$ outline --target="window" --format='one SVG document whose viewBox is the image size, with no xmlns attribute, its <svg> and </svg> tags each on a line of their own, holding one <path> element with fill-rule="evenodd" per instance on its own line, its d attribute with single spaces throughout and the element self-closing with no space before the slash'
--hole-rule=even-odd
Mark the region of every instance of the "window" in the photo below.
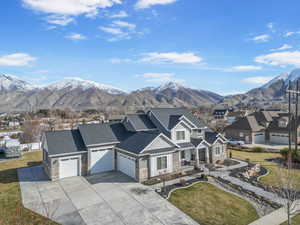
<svg viewBox="0 0 300 225">
<path fill-rule="evenodd" d="M 216 147 L 215 150 L 215 155 L 220 155 L 221 153 L 221 148 L 220 147 Z"/>
<path fill-rule="evenodd" d="M 185 159 L 185 151 L 181 151 L 181 159 Z"/>
<path fill-rule="evenodd" d="M 185 131 L 176 131 L 176 140 L 185 140 Z"/>
<path fill-rule="evenodd" d="M 167 156 L 161 156 L 163 157 L 158 157 L 157 160 L 157 170 L 159 170 L 166 169 L 167 167 Z"/>
<path fill-rule="evenodd" d="M 244 133 L 242 132 L 240 132 L 240 137 L 244 137 Z"/>
</svg>

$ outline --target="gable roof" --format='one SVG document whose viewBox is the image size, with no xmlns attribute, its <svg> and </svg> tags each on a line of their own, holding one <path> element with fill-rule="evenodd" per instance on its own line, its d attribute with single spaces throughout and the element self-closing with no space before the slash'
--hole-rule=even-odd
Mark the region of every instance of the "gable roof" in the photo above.
<svg viewBox="0 0 300 225">
<path fill-rule="evenodd" d="M 129 125 L 130 123 L 131 129 L 133 129 L 135 131 L 143 131 L 157 129 L 153 123 L 148 117 L 146 114 L 130 114 L 126 116 L 125 121 L 127 118 Z"/>
<path fill-rule="evenodd" d="M 205 132 L 205 141 L 209 143 L 210 144 L 214 144 L 216 140 L 221 139 L 222 142 L 226 142 L 226 138 L 219 134 L 220 133 L 214 132 Z"/>
<path fill-rule="evenodd" d="M 85 124 L 79 125 L 78 129 L 79 129 L 81 135 L 86 146 L 100 145 L 104 144 L 113 143 L 117 143 L 119 142 L 113 131 L 108 123 L 105 123 L 101 124 Z"/>
<path fill-rule="evenodd" d="M 196 128 L 200 129 L 206 126 L 202 120 L 200 120 L 193 115 L 190 111 L 184 108 L 152 108 L 147 112 L 151 112 L 167 130 L 171 130 L 180 121 L 180 117 L 184 116 L 185 117 L 191 122 L 195 125 Z"/>
<path fill-rule="evenodd" d="M 143 131 L 135 133 L 117 145 L 117 147 L 133 153 L 138 154 L 148 146 L 154 139 L 160 135 L 160 133 L 156 131 L 150 132 L 144 132 Z"/>
<path fill-rule="evenodd" d="M 48 154 L 51 155 L 82 152 L 80 151 L 86 151 L 86 147 L 85 146 L 82 138 L 78 130 L 64 130 L 62 131 L 46 131 L 45 133 L 45 137 L 47 142 L 48 150 Z"/>
<path fill-rule="evenodd" d="M 253 116 L 248 116 L 241 118 L 225 128 L 225 130 L 232 129 L 242 130 L 259 131 L 264 129 L 264 127 L 258 124 L 258 123 L 255 117 L 252 115 Z"/>
</svg>

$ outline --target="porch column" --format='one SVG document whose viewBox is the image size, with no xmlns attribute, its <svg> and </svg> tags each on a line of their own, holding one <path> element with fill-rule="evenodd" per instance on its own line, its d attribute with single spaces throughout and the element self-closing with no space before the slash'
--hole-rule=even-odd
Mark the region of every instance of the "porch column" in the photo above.
<svg viewBox="0 0 300 225">
<path fill-rule="evenodd" d="M 205 149 L 206 159 L 206 163 L 210 163 L 210 158 L 209 149 L 207 146 Z"/>
<path fill-rule="evenodd" d="M 200 168 L 199 154 L 199 152 L 198 148 L 196 148 L 194 149 L 195 153 L 196 165 L 197 168 Z"/>
</svg>

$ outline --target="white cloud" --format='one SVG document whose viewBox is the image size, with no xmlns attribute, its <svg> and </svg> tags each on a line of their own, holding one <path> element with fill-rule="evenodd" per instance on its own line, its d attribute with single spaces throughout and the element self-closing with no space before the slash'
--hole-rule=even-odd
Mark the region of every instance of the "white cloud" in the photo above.
<svg viewBox="0 0 300 225">
<path fill-rule="evenodd" d="M 108 41 L 116 41 L 126 39 L 131 39 L 132 35 L 140 35 L 144 33 L 142 32 L 137 32 L 136 29 L 136 25 L 124 21 L 118 20 L 117 21 L 113 21 L 109 26 L 101 27 L 98 28 L 101 29 L 101 30 L 114 36 L 112 37 L 107 38 Z"/>
<path fill-rule="evenodd" d="M 86 15 L 93 15 L 98 14 L 98 10 L 101 9 L 111 7 L 115 4 L 121 4 L 123 0 L 84 0 L 86 1 L 80 0 L 23 0 L 23 2 L 25 6 L 37 11 L 50 14 L 75 16 L 83 14 Z"/>
<path fill-rule="evenodd" d="M 186 81 L 182 79 L 180 79 L 174 78 L 175 74 L 171 73 L 143 73 L 145 74 L 137 75 L 136 76 L 136 77 L 140 77 L 145 79 L 146 82 L 153 82 L 158 83 L 173 82 L 182 83 Z"/>
<path fill-rule="evenodd" d="M 51 16 L 58 17 L 62 18 L 55 19 L 47 18 L 47 21 L 53 24 L 65 26 L 74 20 L 72 16 L 84 15 L 88 17 L 94 17 L 98 14 L 100 9 L 109 8 L 116 4 L 121 4 L 123 0 L 22 0 L 25 7 L 40 12 L 45 13 Z"/>
<path fill-rule="evenodd" d="M 125 11 L 120 11 L 116 13 L 109 16 L 111 18 L 125 18 L 129 16 Z"/>
<path fill-rule="evenodd" d="M 269 54 L 258 56 L 255 58 L 255 62 L 276 66 L 286 66 L 290 65 L 298 67 L 300 66 L 300 51 L 287 51 L 283 52 L 277 52 Z"/>
<path fill-rule="evenodd" d="M 250 39 L 257 42 L 267 42 L 270 38 L 271 37 L 267 34 L 262 34 L 264 35 L 259 35 L 252 38 Z"/>
<path fill-rule="evenodd" d="M 73 33 L 66 36 L 67 39 L 76 40 L 86 40 L 87 39 L 86 36 L 83 35 L 79 33 Z"/>
<path fill-rule="evenodd" d="M 284 35 L 287 37 L 291 36 L 295 34 L 300 34 L 300 31 L 290 31 L 292 32 L 288 32 Z"/>
<path fill-rule="evenodd" d="M 269 51 L 280 51 L 290 49 L 292 48 L 292 46 L 287 44 L 283 44 L 282 46 L 276 49 L 272 49 Z"/>
<path fill-rule="evenodd" d="M 30 54 L 22 53 L 15 53 L 11 54 L 0 56 L 0 66 L 29 66 L 30 64 L 31 63 L 36 60 L 36 58 L 29 55 Z"/>
<path fill-rule="evenodd" d="M 51 15 L 47 17 L 46 16 L 46 21 L 51 24 L 63 26 L 65 26 L 73 22 L 74 20 L 74 18 L 66 16 L 56 15 Z"/>
<path fill-rule="evenodd" d="M 127 28 L 131 30 L 133 30 L 137 27 L 135 26 L 137 25 L 133 24 L 123 21 L 117 20 L 119 21 L 113 21 L 113 25 L 115 25 L 121 27 Z"/>
<path fill-rule="evenodd" d="M 101 30 L 107 33 L 109 33 L 115 35 L 122 35 L 124 34 L 122 30 L 118 28 L 110 27 L 100 27 Z"/>
<path fill-rule="evenodd" d="M 238 66 L 234 66 L 228 69 L 225 69 L 225 71 L 230 72 L 241 72 L 254 71 L 261 70 L 262 68 L 261 66 L 245 65 L 242 65 Z"/>
<path fill-rule="evenodd" d="M 151 52 L 153 53 L 146 53 L 144 58 L 141 59 L 142 62 L 164 63 L 178 63 L 189 64 L 198 63 L 204 60 L 200 57 L 191 52 L 180 53 L 174 52 L 161 53 L 155 52 Z"/>
<path fill-rule="evenodd" d="M 268 82 L 274 78 L 272 77 L 266 77 L 260 76 L 257 76 L 253 77 L 249 77 L 242 80 L 242 81 L 246 83 L 257 84 L 264 84 Z"/>
<path fill-rule="evenodd" d="M 135 6 L 136 9 L 141 9 L 148 8 L 154 5 L 164 5 L 173 3 L 177 1 L 178 0 L 138 0 L 138 1 Z"/>
</svg>

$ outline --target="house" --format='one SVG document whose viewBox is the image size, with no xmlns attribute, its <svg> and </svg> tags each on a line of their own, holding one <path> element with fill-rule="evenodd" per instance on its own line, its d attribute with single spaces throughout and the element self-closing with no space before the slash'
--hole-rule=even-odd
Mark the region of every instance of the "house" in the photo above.
<svg viewBox="0 0 300 225">
<path fill-rule="evenodd" d="M 252 113 L 245 117 L 241 118 L 225 128 L 225 137 L 230 139 L 241 140 L 248 144 L 266 144 L 270 143 L 279 144 L 286 144 L 288 141 L 288 127 L 287 125 L 288 113 L 284 113 L 275 111 L 261 111 Z"/>
<path fill-rule="evenodd" d="M 67 177 L 94 174 L 115 170 L 123 172 L 137 181 L 141 182 L 151 178 L 159 176 L 163 174 L 177 173 L 198 167 L 208 163 L 215 163 L 223 160 L 227 158 L 227 141 L 222 135 L 208 130 L 203 122 L 199 120 L 186 109 L 182 108 L 153 108 L 141 113 L 127 115 L 121 122 L 113 123 L 91 124 L 85 124 L 79 125 L 78 129 L 61 131 L 48 131 L 44 133 L 42 138 L 43 160 L 43 164 L 46 172 L 51 180 L 55 180 Z"/>
<path fill-rule="evenodd" d="M 213 111 L 213 115 L 214 119 L 226 119 L 226 117 L 229 112 L 229 110 L 227 109 L 216 109 Z"/>
<path fill-rule="evenodd" d="M 285 144 L 285 145 L 289 144 L 289 130 L 291 126 L 291 143 L 295 143 L 295 130 L 297 130 L 298 139 L 297 142 L 298 144 L 300 140 L 300 129 L 299 125 L 300 119 L 299 117 L 296 125 L 298 129 L 295 129 L 295 121 L 293 118 L 290 123 L 289 121 L 289 117 L 287 113 L 284 114 L 280 114 L 280 117 L 277 118 L 272 121 L 269 126 L 267 130 L 268 134 L 269 134 L 269 138 L 268 142 L 271 144 Z"/>
<path fill-rule="evenodd" d="M 244 141 L 247 144 L 253 144 L 264 143 L 265 141 L 265 127 L 259 124 L 256 119 L 255 116 L 251 115 L 253 116 L 247 116 L 242 118 L 238 120 L 232 124 L 225 127 L 225 137 L 229 139 L 232 139 Z"/>
<path fill-rule="evenodd" d="M 227 122 L 230 124 L 234 123 L 234 122 L 243 117 L 247 115 L 247 111 L 231 111 L 233 112 L 229 112 L 226 117 L 227 118 Z"/>
</svg>

